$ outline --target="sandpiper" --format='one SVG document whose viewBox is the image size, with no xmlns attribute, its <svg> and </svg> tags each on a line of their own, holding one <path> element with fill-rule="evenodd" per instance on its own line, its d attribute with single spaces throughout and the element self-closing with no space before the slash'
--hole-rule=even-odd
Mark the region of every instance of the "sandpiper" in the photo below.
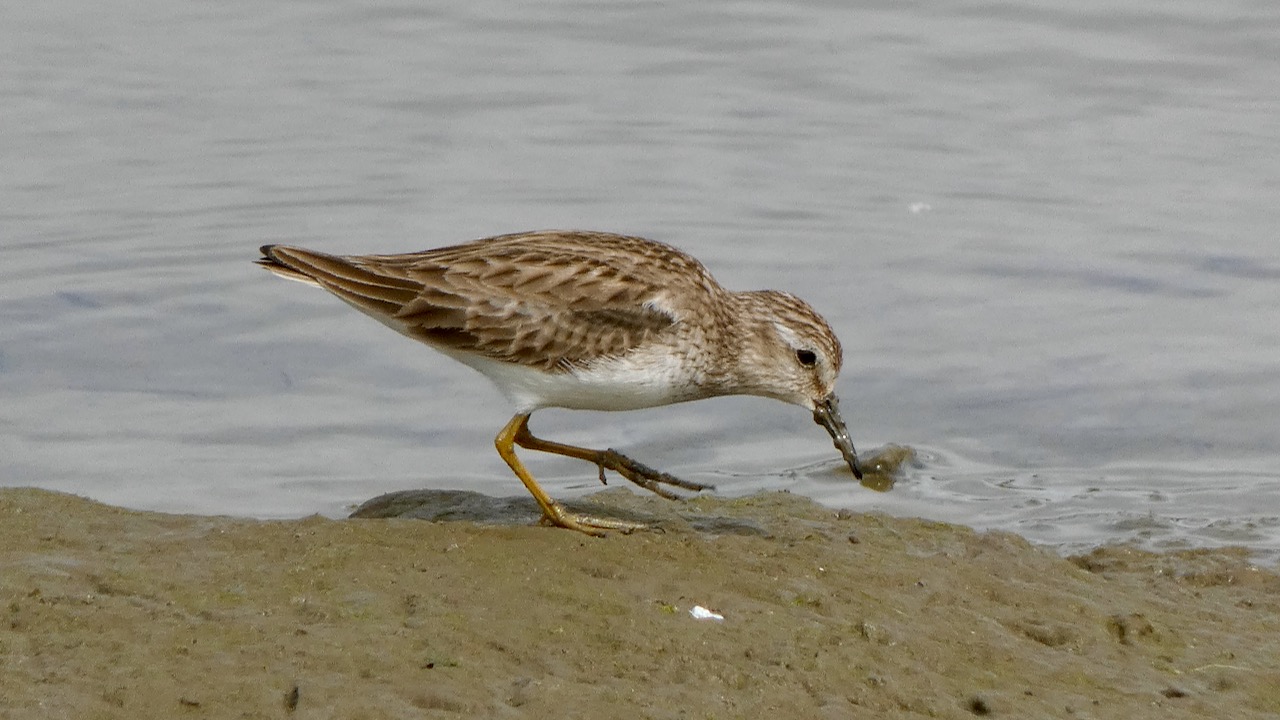
<svg viewBox="0 0 1280 720">
<path fill-rule="evenodd" d="M 489 376 L 515 407 L 515 414 L 495 439 L 497 451 L 537 501 L 546 523 L 597 535 L 608 529 L 630 531 L 645 525 L 619 520 L 569 513 L 544 492 L 514 452 L 515 446 L 583 459 L 597 465 L 602 482 L 607 468 L 664 497 L 677 497 L 663 485 L 695 490 L 710 489 L 649 468 L 611 449 L 600 451 L 539 439 L 528 430 L 530 413 L 546 407 L 599 410 L 629 410 L 739 393 L 767 397 L 805 407 L 828 432 L 856 478 L 862 478 L 858 458 L 838 408 L 834 387 L 842 362 L 841 345 L 827 322 L 800 298 L 773 290 L 734 292 L 722 288 L 699 261 L 672 246 L 644 238 L 586 231 L 542 231 L 504 235 L 410 254 L 338 256 L 290 246 L 266 245 L 258 263 L 277 275 L 321 287 L 380 322 Z"/>
</svg>

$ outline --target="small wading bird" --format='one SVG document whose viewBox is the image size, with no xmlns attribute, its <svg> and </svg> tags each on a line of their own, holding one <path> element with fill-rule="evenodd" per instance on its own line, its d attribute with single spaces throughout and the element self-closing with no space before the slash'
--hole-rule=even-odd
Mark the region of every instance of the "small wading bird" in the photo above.
<svg viewBox="0 0 1280 720">
<path fill-rule="evenodd" d="M 280 245 L 265 245 L 258 263 L 277 275 L 320 287 L 391 328 L 428 345 L 489 377 L 515 406 L 516 413 L 495 439 L 498 452 L 540 505 L 546 523 L 599 536 L 604 529 L 635 530 L 644 524 L 569 513 L 544 492 L 514 452 L 514 445 L 589 461 L 598 467 L 602 482 L 607 468 L 664 497 L 678 497 L 663 485 L 695 490 L 710 489 L 652 469 L 613 450 L 592 450 L 536 438 L 527 427 L 531 412 L 546 407 L 599 410 L 629 410 L 726 395 L 758 395 L 802 406 L 826 429 L 856 478 L 862 477 L 855 450 L 839 412 L 834 387 L 843 360 L 840 343 L 827 323 L 807 304 L 789 293 L 770 291 L 731 292 L 720 286 L 698 260 L 668 245 L 646 239 L 598 232 L 547 231 L 505 235 L 411 254 L 340 256 Z"/>
</svg>

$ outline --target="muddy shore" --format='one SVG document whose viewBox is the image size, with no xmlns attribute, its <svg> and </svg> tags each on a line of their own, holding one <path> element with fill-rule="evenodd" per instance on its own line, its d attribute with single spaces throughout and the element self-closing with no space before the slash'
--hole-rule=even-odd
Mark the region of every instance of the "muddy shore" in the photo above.
<svg viewBox="0 0 1280 720">
<path fill-rule="evenodd" d="M 834 511 L 785 493 L 673 503 L 616 489 L 583 499 L 584 509 L 652 521 L 662 530 L 596 538 L 520 522 L 496 525 L 472 520 L 373 519 L 264 521 L 129 511 L 46 490 L 0 489 L 0 679 L 0 718 L 419 718 L 423 717 L 706 718 L 975 718 L 1273 718 L 1280 715 L 1280 575 L 1251 564 L 1245 551 L 1221 550 L 1159 554 L 1114 547 L 1067 559 L 1015 536 L 932 522 Z M 695 605 L 720 614 L 724 620 L 693 618 Z"/>
</svg>

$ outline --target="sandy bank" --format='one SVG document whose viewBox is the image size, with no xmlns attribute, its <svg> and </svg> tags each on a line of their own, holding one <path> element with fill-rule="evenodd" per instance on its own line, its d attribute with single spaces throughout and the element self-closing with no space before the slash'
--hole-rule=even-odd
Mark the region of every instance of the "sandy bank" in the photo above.
<svg viewBox="0 0 1280 720">
<path fill-rule="evenodd" d="M 544 527 L 391 519 L 264 521 L 133 512 L 43 490 L 0 489 L 0 678 L 0 718 L 285 718 L 553 717 L 586 718 L 930 717 L 1261 718 L 1280 715 L 1280 576 L 1250 565 L 1243 552 L 1211 551 L 1160 555 L 1115 548 L 1068 560 L 1005 533 L 982 533 L 938 523 L 838 513 L 786 493 L 674 503 L 615 490 L 589 498 L 618 512 L 659 519 L 665 530 L 595 539 Z M 688 612 L 696 604 L 722 613 L 724 621 L 694 620 Z"/>
</svg>

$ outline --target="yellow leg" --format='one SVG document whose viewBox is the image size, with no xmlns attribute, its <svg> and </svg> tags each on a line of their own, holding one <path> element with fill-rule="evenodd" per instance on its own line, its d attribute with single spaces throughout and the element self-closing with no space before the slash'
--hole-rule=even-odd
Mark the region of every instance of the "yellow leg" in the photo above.
<svg viewBox="0 0 1280 720">
<path fill-rule="evenodd" d="M 649 467 L 611 449 L 598 451 L 537 438 L 527 429 L 527 414 L 512 438 L 516 444 L 527 449 L 551 453 L 588 461 L 598 466 L 601 483 L 607 485 L 604 473 L 606 469 L 612 470 L 638 485 L 667 499 L 682 499 L 678 495 L 664 488 L 663 484 L 694 491 L 711 490 L 713 486 L 683 480 Z"/>
<path fill-rule="evenodd" d="M 627 532 L 647 528 L 644 524 L 570 513 L 566 511 L 545 493 L 515 454 L 514 446 L 517 441 L 532 437 L 527 428 L 529 414 L 516 414 L 495 438 L 496 450 L 532 495 L 542 510 L 544 522 L 557 526 L 601 537 L 605 528 Z"/>
</svg>

